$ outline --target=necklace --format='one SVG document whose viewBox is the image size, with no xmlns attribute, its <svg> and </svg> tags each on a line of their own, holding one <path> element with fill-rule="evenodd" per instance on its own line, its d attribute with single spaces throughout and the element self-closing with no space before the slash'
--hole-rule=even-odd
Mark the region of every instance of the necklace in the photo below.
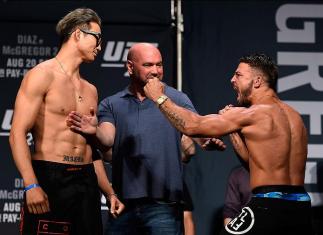
<svg viewBox="0 0 323 235">
<path fill-rule="evenodd" d="M 54 57 L 55 59 L 59 65 L 61 69 L 65 75 L 71 78 L 71 76 L 69 76 L 67 72 L 64 68 L 62 64 L 58 59 L 56 56 Z M 77 97 L 77 101 L 79 102 L 83 102 L 83 96 L 80 94 L 79 93 L 76 88 L 76 87 L 72 81 L 71 81 L 74 87 L 77 94 L 76 93 Z"/>
</svg>

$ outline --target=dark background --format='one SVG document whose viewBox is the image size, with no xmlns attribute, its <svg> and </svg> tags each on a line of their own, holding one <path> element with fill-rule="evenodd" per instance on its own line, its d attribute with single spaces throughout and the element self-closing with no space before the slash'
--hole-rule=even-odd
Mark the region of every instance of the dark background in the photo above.
<svg viewBox="0 0 323 235">
<path fill-rule="evenodd" d="M 18 221 L 11 220 L 9 214 L 19 216 L 19 208 L 14 207 L 20 204 L 20 199 L 8 196 L 8 192 L 21 191 L 19 176 L 13 163 L 8 142 L 8 135 L 10 128 L 10 113 L 13 108 L 16 93 L 21 81 L 23 69 L 29 69 L 33 62 L 53 57 L 57 51 L 58 39 L 55 33 L 55 25 L 66 13 L 78 7 L 88 7 L 94 9 L 104 21 L 102 30 L 104 38 L 101 53 L 94 63 L 82 65 L 82 75 L 98 87 L 99 100 L 122 89 L 128 82 L 125 67 L 101 67 L 108 63 L 120 66 L 124 63 L 123 55 L 133 42 L 147 41 L 157 43 L 163 55 L 165 67 L 165 82 L 176 87 L 176 31 L 175 22 L 171 15 L 171 5 L 169 1 L 1 1 L 0 6 L 0 120 L 1 127 L 0 144 L 1 153 L 0 177 L 0 234 L 17 234 Z M 315 13 L 315 9 L 323 8 L 323 1 L 307 1 L 183 1 L 182 6 L 184 21 L 183 44 L 183 88 L 201 114 L 215 113 L 227 104 L 235 102 L 235 95 L 230 85 L 230 79 L 237 65 L 237 61 L 242 55 L 254 52 L 265 52 L 278 61 L 278 52 L 306 52 L 321 53 L 323 46 L 323 11 Z M 197 155 L 185 167 L 185 178 L 194 203 L 194 217 L 198 235 L 217 234 L 222 225 L 222 210 L 227 177 L 231 169 L 239 163 L 234 154 L 227 138 L 225 138 L 228 148 L 225 152 L 206 152 L 199 149 Z M 302 29 L 305 21 L 315 22 L 315 43 L 278 42 L 277 36 L 279 29 L 276 22 L 276 15 L 279 9 L 287 4 L 293 6 L 303 4 L 314 8 L 312 17 L 292 17 L 286 22 L 289 28 Z M 313 212 L 315 224 L 318 230 L 323 213 L 321 209 L 323 188 L 322 183 L 322 151 L 311 155 L 309 150 L 309 163 L 314 167 L 307 171 L 306 187 L 313 196 Z M 310 106 L 312 102 L 323 102 L 323 92 L 309 84 L 278 93 L 284 101 L 304 101 L 306 106 Z M 50 47 L 51 55 L 18 55 L 6 53 L 8 47 L 13 48 L 24 46 L 36 48 Z M 284 66 L 280 65 L 280 78 L 305 70 L 308 66 Z M 309 133 L 309 143 L 322 146 L 322 126 L 317 125 L 320 134 Z M 18 41 L 22 37 L 37 36 L 36 44 Z M 114 45 L 114 59 L 108 58 L 107 45 Z M 307 114 L 303 116 L 306 126 L 314 125 Z M 19 59 L 24 61 L 20 67 L 8 63 Z M 318 67 L 318 74 L 323 75 L 322 67 Z M 117 56 L 117 44 L 121 55 Z M 13 74 L 16 68 L 21 74 Z M 8 68 L 11 74 L 6 74 Z M 322 114 L 320 120 L 322 124 Z"/>
</svg>

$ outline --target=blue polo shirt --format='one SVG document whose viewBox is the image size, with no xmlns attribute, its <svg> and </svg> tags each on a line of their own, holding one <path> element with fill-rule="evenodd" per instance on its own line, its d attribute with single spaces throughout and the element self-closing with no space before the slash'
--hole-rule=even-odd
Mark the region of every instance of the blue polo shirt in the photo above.
<svg viewBox="0 0 323 235">
<path fill-rule="evenodd" d="M 182 190 L 183 186 L 180 139 L 182 134 L 175 129 L 157 107 L 155 103 L 147 98 L 141 101 L 134 96 L 127 87 L 126 89 L 102 100 L 99 105 L 98 112 L 99 123 L 106 122 L 112 123 L 116 129 L 112 161 L 113 166 L 112 179 L 114 189 L 121 199 L 150 198 L 160 200 L 178 201 L 182 199 Z M 196 112 L 194 106 L 186 95 L 169 86 L 165 86 L 165 93 L 172 101 L 181 106 Z"/>
</svg>

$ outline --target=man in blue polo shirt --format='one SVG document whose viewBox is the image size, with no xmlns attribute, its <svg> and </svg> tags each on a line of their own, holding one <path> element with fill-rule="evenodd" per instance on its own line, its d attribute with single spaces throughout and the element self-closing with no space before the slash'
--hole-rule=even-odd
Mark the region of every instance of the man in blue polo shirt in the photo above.
<svg viewBox="0 0 323 235">
<path fill-rule="evenodd" d="M 162 57 L 159 50 L 154 46 L 148 43 L 139 43 L 132 46 L 129 51 L 127 61 L 127 67 L 131 80 L 128 87 L 112 96 L 106 98 L 100 103 L 98 111 L 98 126 L 96 126 L 96 118 L 82 115 L 74 112 L 69 117 L 69 121 L 74 122 L 72 129 L 86 133 L 94 134 L 104 147 L 113 147 L 112 163 L 113 167 L 112 180 L 114 188 L 120 200 L 124 202 L 126 208 L 124 212 L 116 218 L 110 218 L 108 226 L 108 234 L 129 234 L 133 235 L 140 234 L 165 234 L 169 235 L 182 234 L 182 219 L 183 211 L 180 205 L 182 198 L 183 184 L 181 154 L 181 140 L 182 134 L 171 125 L 158 109 L 158 105 L 162 104 L 166 99 L 162 97 L 155 103 L 146 98 L 143 88 L 149 79 L 156 78 L 163 79 L 163 68 Z M 185 94 L 165 85 L 165 94 L 181 106 L 196 112 L 190 100 Z M 207 141 L 204 147 L 211 145 L 224 149 L 224 144 L 219 140 Z"/>
</svg>

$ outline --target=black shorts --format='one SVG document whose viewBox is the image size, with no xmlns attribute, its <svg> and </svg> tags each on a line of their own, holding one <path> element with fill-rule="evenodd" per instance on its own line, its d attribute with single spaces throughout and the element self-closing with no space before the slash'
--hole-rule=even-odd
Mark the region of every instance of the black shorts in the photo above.
<svg viewBox="0 0 323 235">
<path fill-rule="evenodd" d="M 21 219 L 20 230 L 22 235 L 39 235 L 43 234 L 70 235 L 102 235 L 101 209 L 100 196 L 97 179 L 93 164 L 81 165 L 72 165 L 38 160 L 32 162 L 33 168 L 41 188 L 45 191 L 49 199 L 50 212 L 43 214 L 29 214 L 25 201 L 21 214 Z"/>
<path fill-rule="evenodd" d="M 264 235 L 283 235 L 287 234 L 294 235 L 312 235 L 313 233 L 311 223 L 311 201 L 306 201 L 288 200 L 279 198 L 261 197 L 255 197 L 253 196 L 251 200 L 242 210 L 240 214 L 226 225 L 221 234 L 231 234 Z M 287 195 L 296 195 L 301 194 L 307 195 L 305 190 L 303 187 L 295 186 L 267 186 L 256 188 L 256 191 L 253 190 L 253 194 L 276 192 L 282 192 Z"/>
</svg>

